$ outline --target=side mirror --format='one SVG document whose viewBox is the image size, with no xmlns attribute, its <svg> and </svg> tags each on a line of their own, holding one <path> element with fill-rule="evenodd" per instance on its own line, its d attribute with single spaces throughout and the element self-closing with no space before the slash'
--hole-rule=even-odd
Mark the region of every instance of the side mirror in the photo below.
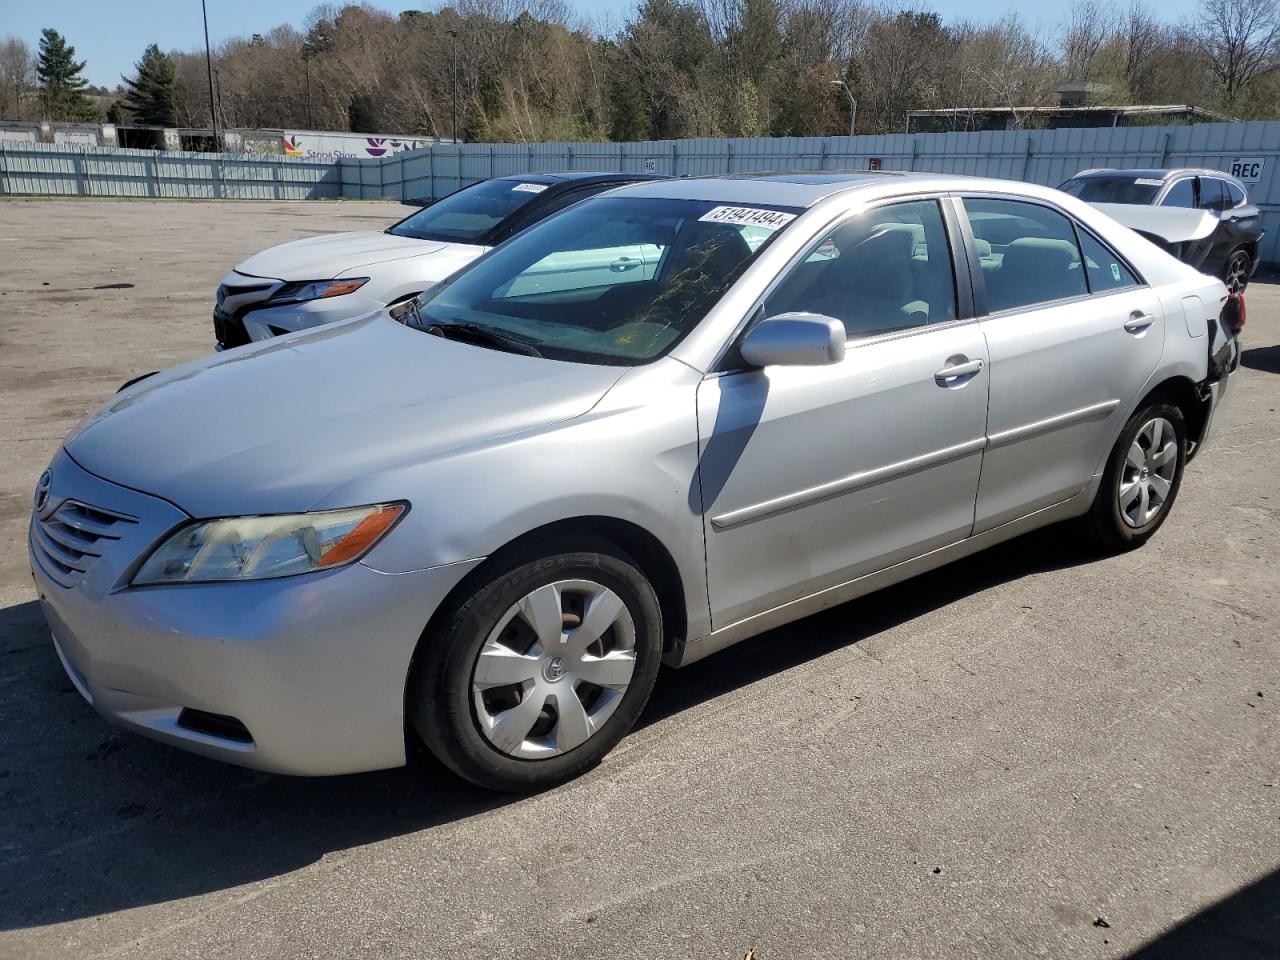
<svg viewBox="0 0 1280 960">
<path fill-rule="evenodd" d="M 840 362 L 845 356 L 846 334 L 844 326 L 839 320 L 819 314 L 795 312 L 777 315 L 763 320 L 749 331 L 741 343 L 739 352 L 745 361 L 757 367 L 776 365 L 827 365 Z"/>
</svg>

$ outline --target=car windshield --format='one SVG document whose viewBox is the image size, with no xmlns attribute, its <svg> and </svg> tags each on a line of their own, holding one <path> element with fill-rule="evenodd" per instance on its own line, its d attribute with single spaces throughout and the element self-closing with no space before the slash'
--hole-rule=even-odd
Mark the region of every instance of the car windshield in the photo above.
<svg viewBox="0 0 1280 960">
<path fill-rule="evenodd" d="M 1087 202 L 1150 205 L 1163 184 L 1162 179 L 1129 175 L 1110 176 L 1090 176 L 1073 178 L 1061 185 L 1060 189 Z"/>
<path fill-rule="evenodd" d="M 390 234 L 417 239 L 467 243 L 478 243 L 488 232 L 547 188 L 546 184 L 515 179 L 494 179 L 470 186 L 447 196 L 387 229 Z"/>
<path fill-rule="evenodd" d="M 669 350 L 693 328 L 769 242 L 800 213 L 798 209 L 764 205 L 736 206 L 703 201 L 645 198 L 601 197 L 585 201 L 527 230 L 453 278 L 421 295 L 404 318 L 410 325 L 449 336 L 450 325 L 474 340 L 478 330 L 534 348 L 544 358 L 621 365 L 643 364 Z"/>
</svg>

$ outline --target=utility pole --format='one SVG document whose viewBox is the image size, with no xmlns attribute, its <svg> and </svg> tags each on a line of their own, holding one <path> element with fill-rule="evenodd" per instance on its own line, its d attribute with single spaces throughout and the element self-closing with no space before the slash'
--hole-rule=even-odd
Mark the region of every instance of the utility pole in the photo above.
<svg viewBox="0 0 1280 960">
<path fill-rule="evenodd" d="M 831 85 L 837 85 L 843 88 L 847 95 L 851 105 L 851 110 L 849 136 L 855 136 L 856 124 L 857 102 L 846 82 L 840 79 L 830 80 Z"/>
<path fill-rule="evenodd" d="M 219 136 L 216 104 L 214 90 L 213 72 L 207 18 L 206 0 L 201 0 L 204 29 L 204 35 L 206 46 L 206 61 L 210 101 L 211 121 L 214 142 L 215 152 L 221 152 L 221 145 Z"/>
<path fill-rule="evenodd" d="M 457 65 L 457 38 L 458 34 L 456 30 L 447 30 L 447 35 L 451 38 L 452 46 L 452 138 L 455 146 L 458 142 L 458 128 L 457 123 L 458 117 L 457 86 L 458 82 Z"/>
</svg>

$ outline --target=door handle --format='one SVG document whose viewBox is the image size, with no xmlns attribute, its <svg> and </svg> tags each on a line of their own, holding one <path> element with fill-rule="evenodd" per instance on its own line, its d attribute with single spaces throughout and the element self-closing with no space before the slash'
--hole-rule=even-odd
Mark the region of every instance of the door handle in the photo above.
<svg viewBox="0 0 1280 960">
<path fill-rule="evenodd" d="M 614 261 L 610 265 L 610 271 L 619 273 L 633 269 L 642 265 L 643 261 L 637 258 L 621 257 Z"/>
<path fill-rule="evenodd" d="M 947 366 L 936 372 L 934 376 L 939 385 L 947 386 L 959 378 L 970 377 L 979 373 L 984 368 L 985 363 L 983 359 L 968 360 L 960 355 L 949 359 Z"/>
<path fill-rule="evenodd" d="M 1140 335 L 1157 321 L 1155 316 L 1135 311 L 1123 325 L 1126 332 L 1136 335 Z"/>
</svg>

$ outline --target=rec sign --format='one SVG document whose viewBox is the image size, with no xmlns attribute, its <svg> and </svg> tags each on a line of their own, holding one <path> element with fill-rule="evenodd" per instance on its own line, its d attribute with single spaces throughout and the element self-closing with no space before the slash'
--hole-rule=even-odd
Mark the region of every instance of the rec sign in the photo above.
<svg viewBox="0 0 1280 960">
<path fill-rule="evenodd" d="M 1229 171 L 1232 176 L 1245 183 L 1255 183 L 1261 181 L 1264 162 L 1264 158 L 1233 158 L 1230 163 Z"/>
</svg>

